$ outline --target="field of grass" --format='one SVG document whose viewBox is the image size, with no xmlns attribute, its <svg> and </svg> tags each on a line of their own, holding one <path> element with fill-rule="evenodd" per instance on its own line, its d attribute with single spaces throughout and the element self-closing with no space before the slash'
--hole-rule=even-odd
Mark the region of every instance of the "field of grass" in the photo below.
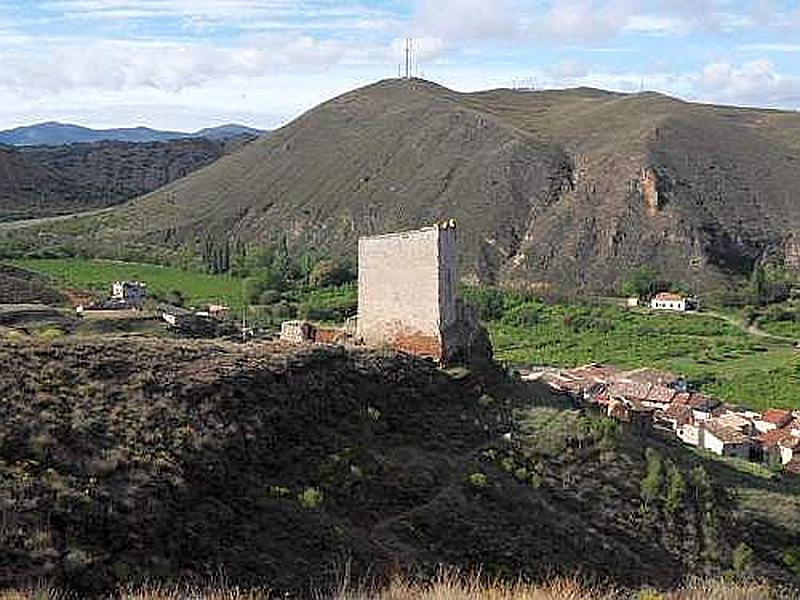
<svg viewBox="0 0 800 600">
<path fill-rule="evenodd" d="M 795 597 L 791 590 L 783 590 L 766 582 L 739 579 L 695 580 L 678 589 L 665 592 L 650 589 L 632 590 L 590 585 L 577 579 L 557 578 L 545 583 L 535 584 L 521 582 L 512 585 L 476 576 L 467 577 L 454 572 L 443 572 L 431 582 L 421 582 L 401 577 L 394 578 L 387 586 L 380 588 L 343 582 L 339 588 L 331 592 L 318 591 L 313 597 L 336 600 L 640 600 L 788 600 Z M 176 600 L 190 598 L 197 600 L 269 600 L 280 596 L 265 590 L 248 590 L 229 585 L 169 586 L 153 584 L 144 588 L 119 590 L 119 600 Z M 0 592 L 0 600 L 67 600 L 69 596 L 56 590 L 34 589 Z"/>
<path fill-rule="evenodd" d="M 111 283 L 116 280 L 140 280 L 147 283 L 150 296 L 155 298 L 164 297 L 178 289 L 189 305 L 201 305 L 205 303 L 223 303 L 232 306 L 241 306 L 241 281 L 235 278 L 223 275 L 215 275 L 183 270 L 178 268 L 148 264 L 103 260 L 67 258 L 69 259 L 23 259 L 8 261 L 9 264 L 50 277 L 59 284 L 83 290 L 89 290 L 101 293 L 110 291 Z"/>
<path fill-rule="evenodd" d="M 509 296 L 503 302 L 489 307 L 487 323 L 498 359 L 512 364 L 525 365 L 575 366 L 591 362 L 607 363 L 633 368 L 647 366 L 667 369 L 687 376 L 703 390 L 731 402 L 758 408 L 773 407 L 800 408 L 800 353 L 793 350 L 790 344 L 753 335 L 731 323 L 709 316 L 650 312 L 644 309 L 632 310 L 614 306 L 549 304 Z"/>
</svg>

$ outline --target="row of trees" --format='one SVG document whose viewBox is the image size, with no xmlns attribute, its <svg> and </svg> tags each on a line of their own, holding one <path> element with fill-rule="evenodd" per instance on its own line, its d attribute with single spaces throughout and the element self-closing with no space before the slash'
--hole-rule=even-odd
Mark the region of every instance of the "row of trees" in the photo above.
<svg viewBox="0 0 800 600">
<path fill-rule="evenodd" d="M 285 237 L 276 243 L 264 245 L 246 244 L 240 241 L 218 240 L 208 237 L 201 244 L 201 258 L 205 271 L 216 274 L 226 273 L 243 280 L 245 298 L 249 304 L 274 304 L 281 299 L 282 292 L 300 288 L 311 288 L 315 289 L 337 286 L 355 281 L 357 277 L 355 265 L 350 259 L 332 257 L 320 251 L 308 250 L 293 253 Z"/>
</svg>

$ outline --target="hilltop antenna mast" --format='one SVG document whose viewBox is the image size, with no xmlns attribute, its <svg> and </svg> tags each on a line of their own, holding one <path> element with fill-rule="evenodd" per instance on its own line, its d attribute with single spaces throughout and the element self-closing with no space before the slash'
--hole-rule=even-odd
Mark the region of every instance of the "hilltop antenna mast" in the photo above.
<svg viewBox="0 0 800 600">
<path fill-rule="evenodd" d="M 411 38 L 406 38 L 405 43 L 405 78 L 410 80 L 411 76 L 410 68 L 411 66 L 410 60 L 411 46 Z"/>
</svg>

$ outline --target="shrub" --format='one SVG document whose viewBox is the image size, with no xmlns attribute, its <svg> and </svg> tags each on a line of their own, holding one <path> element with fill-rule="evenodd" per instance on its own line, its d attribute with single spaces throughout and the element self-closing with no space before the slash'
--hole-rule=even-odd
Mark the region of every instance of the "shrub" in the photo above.
<svg viewBox="0 0 800 600">
<path fill-rule="evenodd" d="M 479 472 L 475 472 L 468 476 L 467 480 L 470 486 L 476 489 L 485 489 L 488 485 L 488 480 L 487 476 L 483 473 Z"/>
<path fill-rule="evenodd" d="M 266 289 L 260 293 L 259 298 L 259 304 L 264 305 L 273 305 L 282 300 L 282 295 L 280 291 L 272 289 Z"/>
<path fill-rule="evenodd" d="M 326 259 L 316 263 L 309 273 L 309 284 L 314 287 L 318 288 L 336 286 L 355 281 L 357 277 L 355 270 L 349 261 L 341 260 Z"/>
<path fill-rule="evenodd" d="M 57 339 L 64 336 L 65 332 L 58 328 L 54 327 L 50 327 L 42 329 L 37 333 L 38 337 L 44 340 L 52 340 Z"/>
<path fill-rule="evenodd" d="M 184 305 L 185 301 L 185 297 L 181 290 L 173 289 L 165 294 L 165 301 L 169 304 L 180 307 Z"/>
<path fill-rule="evenodd" d="M 745 574 L 749 572 L 751 568 L 754 555 L 754 551 L 746 543 L 742 542 L 734 550 L 732 558 L 734 570 L 737 574 Z"/>
<path fill-rule="evenodd" d="M 515 307 L 506 313 L 502 318 L 502 322 L 507 325 L 521 327 L 532 327 L 540 323 L 545 320 L 544 307 L 540 304 L 527 303 Z"/>
<path fill-rule="evenodd" d="M 463 297 L 478 311 L 479 318 L 486 321 L 498 320 L 503 317 L 506 307 L 506 295 L 501 289 L 490 287 L 469 287 L 463 290 Z"/>
<path fill-rule="evenodd" d="M 302 507 L 308 509 L 313 509 L 317 508 L 322 504 L 324 497 L 322 491 L 315 487 L 308 487 L 303 492 L 298 495 L 298 499 Z"/>
</svg>

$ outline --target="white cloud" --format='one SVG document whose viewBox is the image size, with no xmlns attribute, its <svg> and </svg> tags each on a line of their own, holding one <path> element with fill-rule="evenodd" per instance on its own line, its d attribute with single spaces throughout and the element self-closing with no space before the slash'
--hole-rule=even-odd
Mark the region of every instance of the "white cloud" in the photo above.
<svg viewBox="0 0 800 600">
<path fill-rule="evenodd" d="M 496 39 L 509 36 L 516 37 L 519 31 L 518 20 L 523 13 L 513 0 L 422 0 L 419 5 L 415 17 L 416 28 L 426 34 L 448 40 Z"/>
<path fill-rule="evenodd" d="M 739 47 L 742 49 L 749 51 L 787 53 L 800 53 L 800 44 L 796 43 L 753 43 L 751 44 L 745 44 Z"/>
<path fill-rule="evenodd" d="M 766 59 L 761 59 L 744 63 L 738 66 L 726 61 L 717 61 L 706 64 L 702 70 L 695 78 L 695 84 L 698 94 L 715 101 L 766 106 L 790 105 L 800 102 L 800 77 L 780 73 L 772 62 Z"/>
<path fill-rule="evenodd" d="M 589 74 L 589 68 L 585 63 L 575 60 L 565 60 L 560 62 L 548 71 L 549 75 L 556 81 L 570 81 L 585 77 Z"/>
<path fill-rule="evenodd" d="M 332 0 L 50 0 L 43 7 L 59 18 L 70 21 L 97 21 L 120 22 L 162 19 L 178 19 L 186 30 L 192 32 L 206 32 L 221 26 L 244 29 L 313 29 L 334 28 L 338 31 L 351 30 L 380 30 L 397 26 L 396 18 L 390 12 L 356 3 L 346 4 Z"/>
<path fill-rule="evenodd" d="M 560 40 L 593 40 L 604 39 L 616 35 L 625 25 L 628 19 L 640 3 L 636 0 L 554 0 L 545 16 L 543 32 L 550 37 Z"/>
<path fill-rule="evenodd" d="M 324 69 L 351 59 L 357 62 L 370 62 L 380 56 L 387 57 L 391 54 L 389 47 L 356 47 L 341 41 L 320 39 L 307 35 L 251 35 L 230 46 L 217 46 L 208 44 L 151 40 L 96 40 L 55 39 L 43 47 L 27 45 L 0 49 L 0 88 L 13 89 L 31 95 L 78 87 L 106 90 L 119 90 L 143 87 L 172 91 L 234 76 L 259 76 L 286 70 L 305 72 Z"/>
</svg>

